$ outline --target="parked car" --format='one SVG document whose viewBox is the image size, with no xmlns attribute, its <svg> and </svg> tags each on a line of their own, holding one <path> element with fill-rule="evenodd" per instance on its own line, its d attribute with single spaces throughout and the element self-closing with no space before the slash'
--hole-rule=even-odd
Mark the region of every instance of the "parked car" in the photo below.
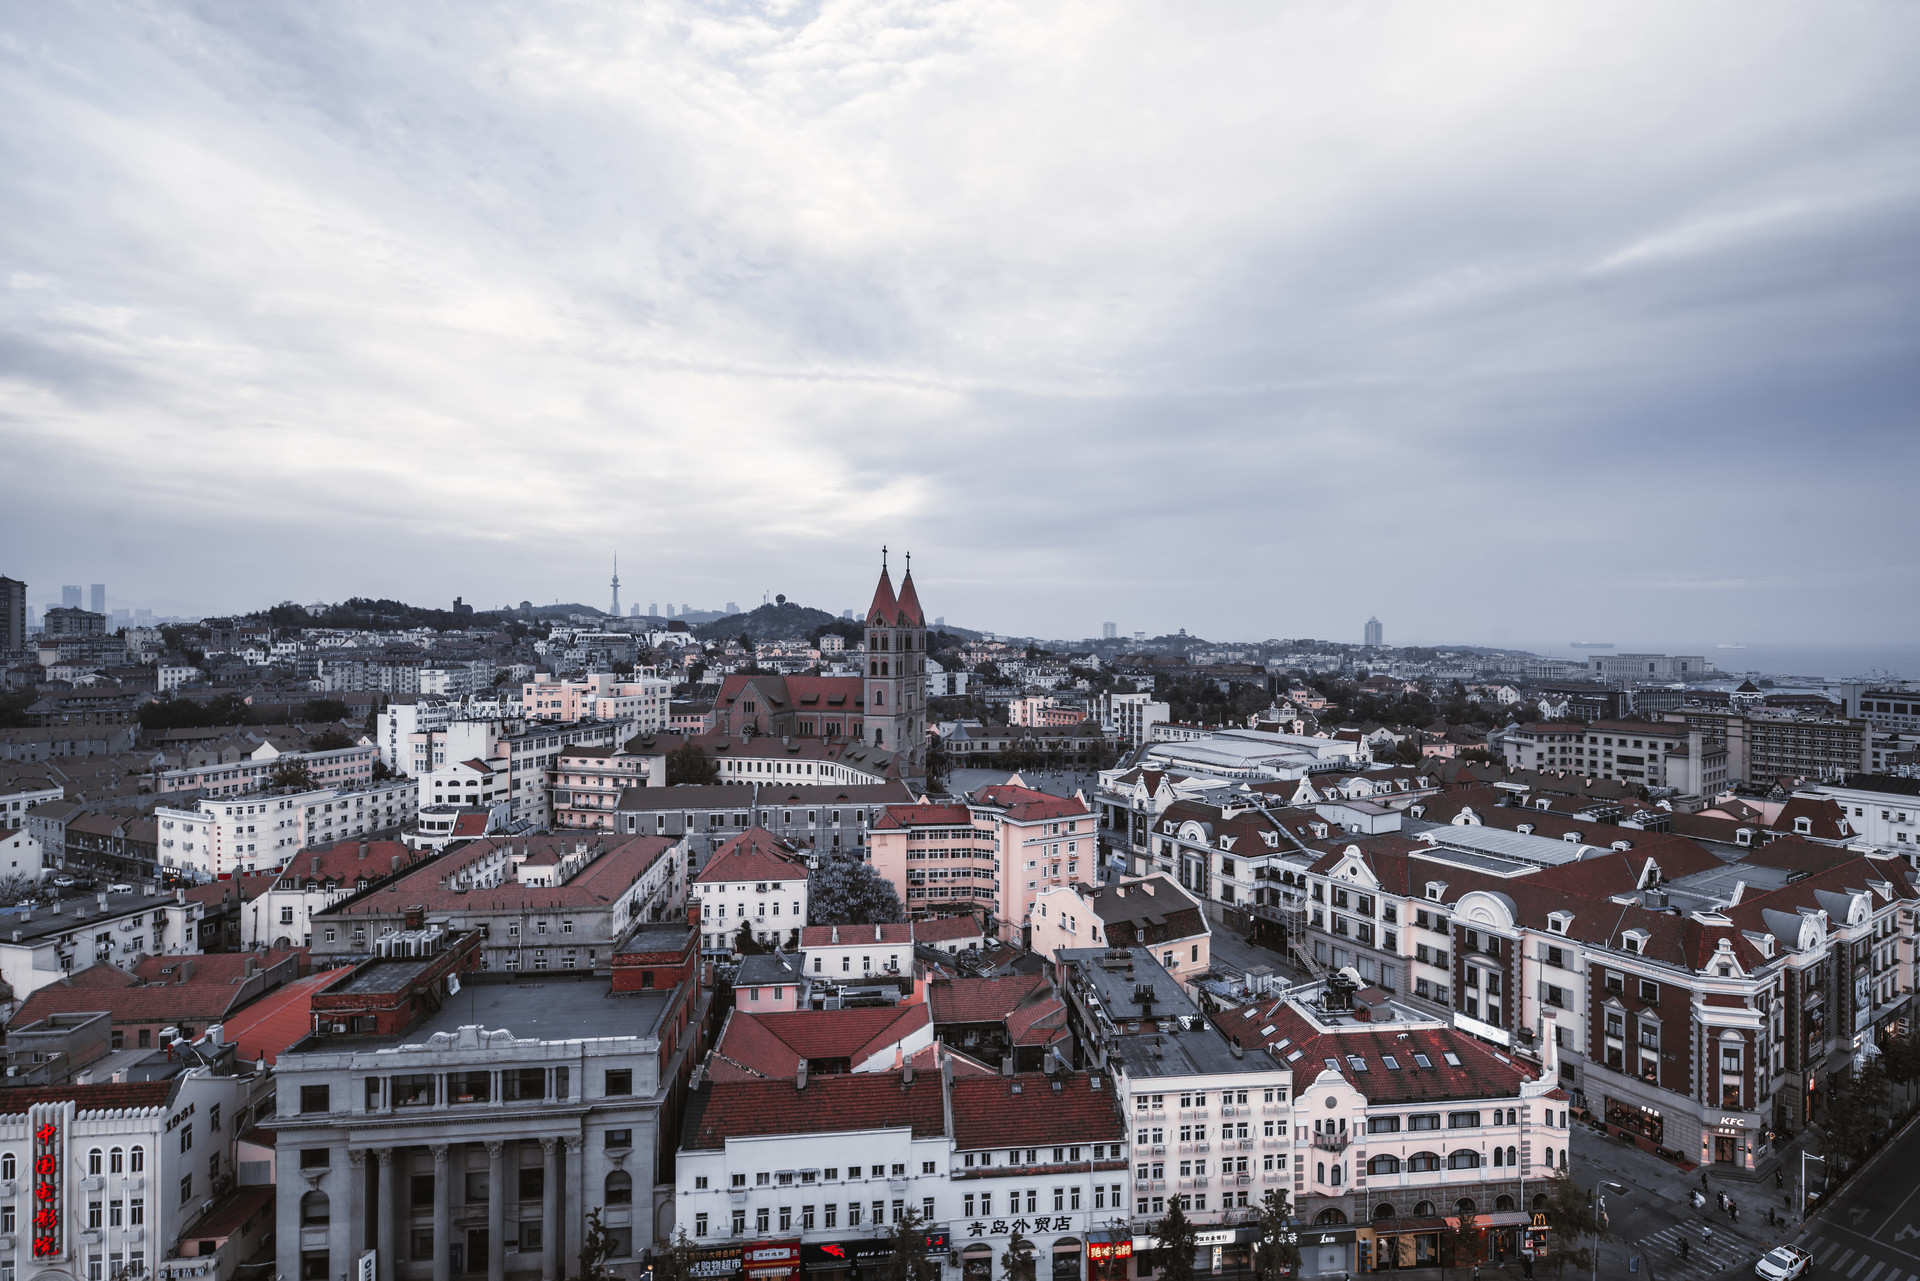
<svg viewBox="0 0 1920 1281">
<path fill-rule="evenodd" d="M 134 888 L 131 884 L 121 883 L 113 883 L 106 887 L 108 893 L 135 893 Z"/>
<path fill-rule="evenodd" d="M 53 878 L 53 883 L 56 887 L 64 889 L 73 888 L 78 884 L 75 879 L 69 876 L 61 875 Z"/>
<path fill-rule="evenodd" d="M 1782 1245 L 1768 1252 L 1755 1265 L 1755 1274 L 1765 1281 L 1792 1281 L 1807 1272 L 1812 1259 L 1807 1251 L 1788 1245 Z"/>
</svg>

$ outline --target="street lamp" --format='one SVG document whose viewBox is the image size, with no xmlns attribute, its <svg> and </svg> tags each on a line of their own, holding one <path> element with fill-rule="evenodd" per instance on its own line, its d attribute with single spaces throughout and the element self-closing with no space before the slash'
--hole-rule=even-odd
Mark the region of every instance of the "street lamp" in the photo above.
<svg viewBox="0 0 1920 1281">
<path fill-rule="evenodd" d="M 1807 1205 L 1806 1194 L 1806 1177 L 1805 1164 L 1809 1159 L 1821 1162 L 1823 1165 L 1828 1164 L 1827 1158 L 1806 1153 L 1803 1147 L 1800 1163 L 1800 1182 L 1799 1197 L 1801 1208 L 1801 1217 L 1804 1223 L 1806 1216 Z"/>
</svg>

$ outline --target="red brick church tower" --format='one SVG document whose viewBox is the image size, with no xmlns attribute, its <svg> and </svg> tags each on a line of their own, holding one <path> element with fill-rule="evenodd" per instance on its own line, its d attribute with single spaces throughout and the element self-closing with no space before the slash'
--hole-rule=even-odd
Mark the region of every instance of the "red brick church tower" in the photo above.
<svg viewBox="0 0 1920 1281">
<path fill-rule="evenodd" d="M 897 598 L 888 572 L 883 547 L 883 569 L 865 620 L 868 670 L 864 690 L 864 719 L 867 743 L 901 756 L 901 775 L 916 780 L 925 778 L 927 749 L 925 654 L 927 638 L 925 619 L 911 575 L 910 556 Z"/>
</svg>

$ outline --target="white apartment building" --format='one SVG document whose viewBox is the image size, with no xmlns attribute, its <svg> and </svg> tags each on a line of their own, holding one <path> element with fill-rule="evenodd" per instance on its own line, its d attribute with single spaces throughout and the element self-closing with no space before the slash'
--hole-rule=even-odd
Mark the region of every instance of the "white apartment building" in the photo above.
<svg viewBox="0 0 1920 1281">
<path fill-rule="evenodd" d="M 1910 792 L 1877 791 L 1868 788 L 1823 784 L 1809 784 L 1797 789 L 1794 795 L 1833 801 L 1841 807 L 1850 826 L 1860 839 L 1853 844 L 1870 844 L 1906 857 L 1910 862 L 1920 866 L 1920 780 L 1886 779 L 1886 783 L 1896 786 L 1906 783 L 1915 789 Z"/>
<path fill-rule="evenodd" d="M 373 763 L 380 755 L 378 748 L 365 741 L 348 747 L 318 751 L 290 750 L 269 740 L 239 760 L 185 767 L 161 772 L 155 777 L 155 790 L 162 793 L 198 791 L 207 796 L 226 796 L 260 791 L 269 787 L 275 771 L 293 762 L 304 766 L 316 785 L 338 788 L 371 781 Z"/>
<path fill-rule="evenodd" d="M 75 972 L 109 960 L 131 970 L 141 955 L 200 954 L 200 928 L 205 905 L 186 900 L 183 890 L 170 895 L 100 893 L 56 901 L 51 907 L 19 913 L 0 937 L 0 976 L 18 1000 Z"/>
<path fill-rule="evenodd" d="M 460 805 L 490 807 L 497 802 L 509 800 L 511 796 L 511 775 L 501 767 L 504 762 L 467 759 L 440 766 L 419 778 L 418 785 L 418 804 L 421 809 L 431 805 Z"/>
<path fill-rule="evenodd" d="M 170 873 L 205 882 L 237 873 L 276 870 L 303 847 L 396 830 L 412 819 L 418 808 L 417 786 L 412 779 L 393 779 L 349 789 L 327 787 L 299 793 L 272 793 L 200 799 L 193 808 L 156 807 L 160 865 Z"/>
<path fill-rule="evenodd" d="M 196 667 L 185 665 L 157 665 L 156 670 L 156 688 L 159 693 L 171 693 L 201 678 L 202 672 Z"/>
<path fill-rule="evenodd" d="M 749 928 L 755 941 L 765 946 L 783 945 L 808 923 L 808 865 L 800 858 L 801 848 L 755 826 L 717 849 L 693 883 L 693 898 L 701 907 L 702 951 L 731 952 L 742 926 Z M 906 948 L 910 963 L 911 945 Z"/>
<path fill-rule="evenodd" d="M 194 1067 L 166 1081 L 104 1083 L 14 1091 L 24 1102 L 0 1105 L 0 1234 L 0 1275 L 27 1272 L 50 1278 L 127 1275 L 181 1278 L 202 1275 L 194 1266 L 203 1264 L 215 1278 L 238 1260 L 197 1255 L 240 1255 L 259 1240 L 218 1251 L 191 1241 L 194 1228 L 211 1217 L 235 1185 L 235 1139 L 248 1124 L 254 1074 L 215 1075 L 209 1067 Z M 34 1224 L 38 1208 L 55 1210 L 51 1225 Z"/>
<path fill-rule="evenodd" d="M 658 732 L 667 725 L 672 684 L 647 669 L 625 678 L 612 673 L 591 673 L 576 681 L 559 680 L 550 673 L 536 673 L 533 680 L 522 686 L 522 701 L 528 719 L 538 722 L 590 720 L 618 721 L 632 724 L 636 733 L 645 734 Z"/>
<path fill-rule="evenodd" d="M 0 827 L 20 827 L 24 825 L 26 812 L 45 801 L 57 801 L 64 798 L 64 788 L 57 785 L 44 785 L 40 779 L 15 783 L 8 790 L 0 790 Z"/>
<path fill-rule="evenodd" d="M 1168 703 L 1155 701 L 1151 692 L 1134 693 L 1107 693 L 1099 698 L 1099 714 L 1104 732 L 1118 735 L 1120 743 L 1129 747 L 1137 747 L 1152 738 L 1152 726 L 1170 722 L 1170 707 Z"/>
<path fill-rule="evenodd" d="M 23 877 L 37 881 L 42 877 L 44 866 L 42 845 L 33 833 L 20 828 L 10 828 L 0 822 L 0 877 Z"/>
</svg>

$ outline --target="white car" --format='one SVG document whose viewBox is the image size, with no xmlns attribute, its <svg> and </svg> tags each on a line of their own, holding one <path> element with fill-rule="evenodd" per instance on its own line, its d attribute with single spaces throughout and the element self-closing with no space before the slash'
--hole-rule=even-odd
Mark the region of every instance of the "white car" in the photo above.
<svg viewBox="0 0 1920 1281">
<path fill-rule="evenodd" d="M 114 883 L 106 887 L 108 893 L 134 893 L 134 886 L 124 883 Z"/>
<path fill-rule="evenodd" d="M 1792 1281 L 1805 1273 L 1810 1266 L 1811 1258 L 1807 1251 L 1792 1246 L 1782 1245 L 1768 1252 L 1755 1265 L 1755 1274 L 1765 1281 Z"/>
</svg>

